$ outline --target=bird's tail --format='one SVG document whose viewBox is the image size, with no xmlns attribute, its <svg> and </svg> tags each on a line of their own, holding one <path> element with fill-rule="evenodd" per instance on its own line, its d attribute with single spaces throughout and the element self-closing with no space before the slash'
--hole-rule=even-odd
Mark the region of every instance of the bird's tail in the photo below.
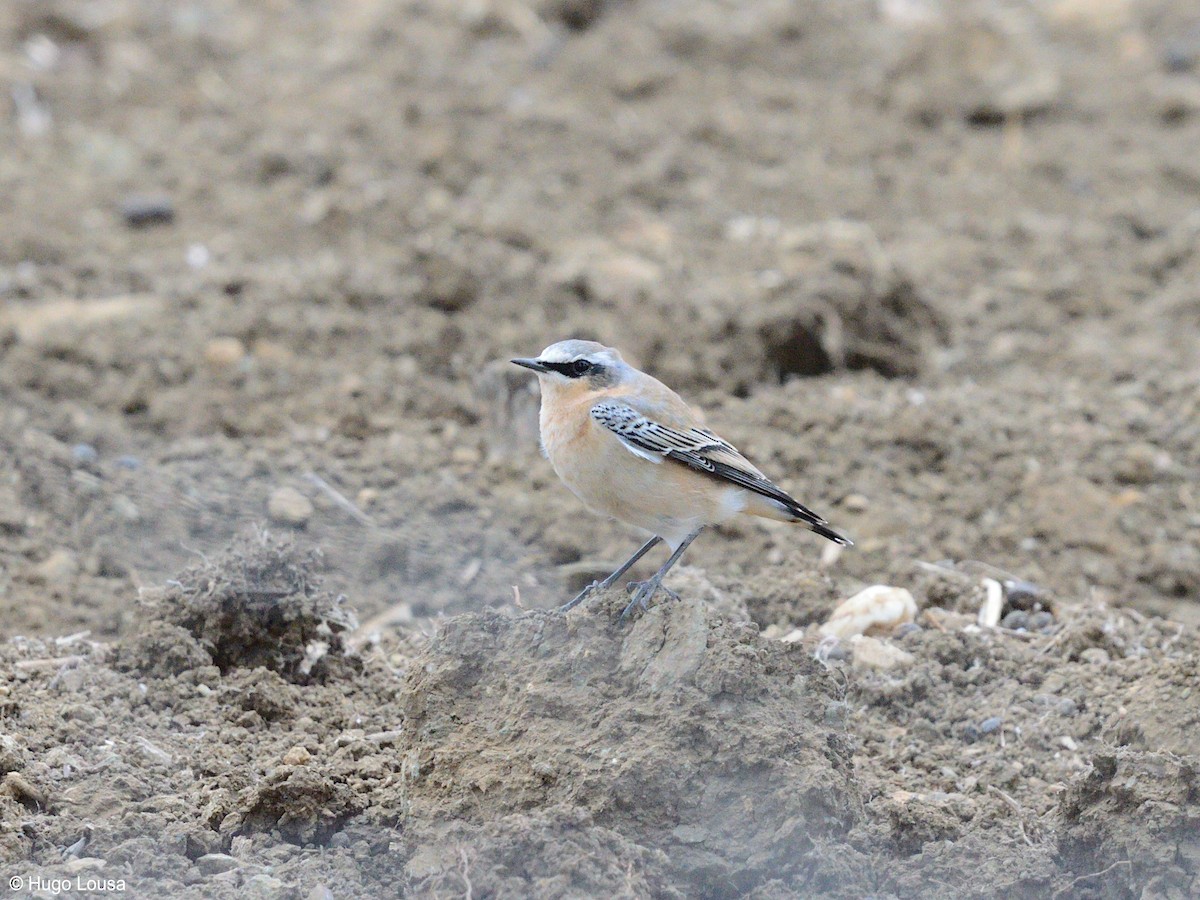
<svg viewBox="0 0 1200 900">
<path fill-rule="evenodd" d="M 844 546 L 853 546 L 853 541 L 830 528 L 824 524 L 815 524 L 809 523 L 810 530 L 819 535 L 837 544 Z M 804 521 L 798 519 L 794 521 Z"/>
<path fill-rule="evenodd" d="M 853 546 L 853 541 L 830 528 L 825 520 L 803 505 L 789 497 L 787 503 L 774 497 L 769 498 L 759 495 L 751 495 L 744 510 L 748 514 L 779 521 L 805 524 L 813 532 L 837 544 L 844 546 Z"/>
</svg>

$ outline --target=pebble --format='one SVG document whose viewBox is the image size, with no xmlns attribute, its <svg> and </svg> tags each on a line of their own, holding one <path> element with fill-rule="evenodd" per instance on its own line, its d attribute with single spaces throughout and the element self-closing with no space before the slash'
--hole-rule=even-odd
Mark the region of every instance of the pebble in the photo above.
<svg viewBox="0 0 1200 900">
<path fill-rule="evenodd" d="M 672 834 L 680 843 L 687 844 L 699 844 L 704 842 L 708 837 L 708 831 L 702 827 L 692 825 L 682 824 L 673 829 Z"/>
<path fill-rule="evenodd" d="M 921 626 L 914 622 L 909 622 L 901 625 L 895 629 L 893 636 L 899 640 L 909 635 L 919 633 L 924 630 Z"/>
<path fill-rule="evenodd" d="M 841 662 L 849 659 L 849 654 L 846 648 L 839 643 L 830 648 L 824 653 L 823 658 L 829 662 Z"/>
<path fill-rule="evenodd" d="M 253 876 L 246 882 L 245 887 L 249 894 L 254 895 L 274 897 L 279 896 L 285 884 L 279 879 L 265 873 L 260 873 Z"/>
<path fill-rule="evenodd" d="M 311 501 L 297 489 L 289 486 L 285 486 L 278 489 L 272 493 L 268 501 L 268 513 L 271 519 L 278 523 L 298 527 L 306 525 L 315 510 Z"/>
<path fill-rule="evenodd" d="M 1021 610 L 1013 610 L 1004 617 L 1001 623 L 1002 627 L 1012 630 L 1026 630 L 1029 628 L 1030 618 L 1029 614 Z"/>
<path fill-rule="evenodd" d="M 839 604 L 819 630 L 822 635 L 845 638 L 877 631 L 889 632 L 899 625 L 915 620 L 917 609 L 915 599 L 907 589 L 884 585 L 873 585 L 861 591 Z"/>
<path fill-rule="evenodd" d="M 202 874 L 210 876 L 230 871 L 239 867 L 239 862 L 234 857 L 220 853 L 210 853 L 202 856 L 195 860 L 196 867 Z"/>
<path fill-rule="evenodd" d="M 1003 721 L 1000 717 L 993 716 L 985 719 L 979 725 L 979 732 L 984 735 L 993 733 L 1001 729 Z"/>
<path fill-rule="evenodd" d="M 1072 698 L 1062 698 L 1057 705 L 1058 712 L 1064 716 L 1070 717 L 1076 715 L 1078 711 L 1078 705 Z"/>
<path fill-rule="evenodd" d="M 117 467 L 123 469 L 130 471 L 134 471 L 140 468 L 141 462 L 138 457 L 130 455 L 124 455 L 117 458 L 114 462 Z"/>
<path fill-rule="evenodd" d="M 113 511 L 122 519 L 128 522 L 138 522 L 141 518 L 140 509 L 133 500 L 123 494 L 120 494 L 113 498 L 112 507 Z"/>
<path fill-rule="evenodd" d="M 16 771 L 7 773 L 3 781 L 0 785 L 0 790 L 3 790 L 27 808 L 44 810 L 48 804 L 47 794 Z"/>
<path fill-rule="evenodd" d="M 1103 665 L 1109 663 L 1111 658 L 1108 652 L 1101 648 L 1094 647 L 1083 650 L 1080 655 L 1081 660 L 1092 665 Z"/>
<path fill-rule="evenodd" d="M 7 735 L 0 734 L 0 773 L 6 773 L 24 768 L 26 759 L 25 752 L 15 739 Z"/>
<path fill-rule="evenodd" d="M 1164 68 L 1169 72 L 1177 74 L 1187 73 L 1195 70 L 1200 64 L 1200 29 L 1195 29 L 1193 33 L 1182 38 L 1177 38 L 1169 43 L 1164 50 L 1162 59 Z"/>
<path fill-rule="evenodd" d="M 965 743 L 972 744 L 978 741 L 981 735 L 979 729 L 973 724 L 967 724 L 962 731 L 962 739 Z"/>
<path fill-rule="evenodd" d="M 15 491 L 0 484 L 0 534 L 20 534 L 26 529 L 26 514 L 19 502 Z"/>
<path fill-rule="evenodd" d="M 870 506 L 870 500 L 863 494 L 853 493 L 846 496 L 843 500 L 841 505 L 848 511 L 859 513 L 867 511 Z"/>
<path fill-rule="evenodd" d="M 1041 631 L 1053 625 L 1054 621 L 1053 615 L 1049 611 L 1042 610 L 1032 614 L 1029 619 L 1029 629 L 1035 631 Z"/>
<path fill-rule="evenodd" d="M 1165 452 L 1149 443 L 1136 443 L 1127 447 L 1115 468 L 1115 474 L 1119 481 L 1129 484 L 1143 485 L 1152 483 L 1171 469 L 1171 459 Z"/>
<path fill-rule="evenodd" d="M 203 354 L 205 361 L 210 365 L 217 368 L 229 368 L 238 364 L 246 355 L 246 348 L 242 341 L 235 337 L 227 336 L 212 339 L 204 347 Z"/>
<path fill-rule="evenodd" d="M 1043 596 L 1044 592 L 1042 588 L 1031 582 L 1020 579 L 1006 579 L 1003 584 L 1005 599 L 1009 605 L 1022 610 L 1028 610 L 1033 607 L 1034 603 Z"/>
<path fill-rule="evenodd" d="M 157 225 L 173 224 L 175 217 L 175 209 L 172 201 L 169 197 L 158 195 L 132 195 L 123 201 L 120 208 L 121 215 L 126 224 L 133 228 L 142 228 Z"/>
<path fill-rule="evenodd" d="M 99 454 L 95 447 L 86 443 L 80 443 L 73 446 L 71 450 L 71 454 L 73 463 L 78 466 L 91 466 L 96 464 L 99 460 Z"/>
<path fill-rule="evenodd" d="M 284 755 L 282 759 L 283 764 L 291 766 L 299 766 L 306 765 L 312 758 L 308 750 L 301 746 L 296 746 L 287 751 Z"/>
</svg>

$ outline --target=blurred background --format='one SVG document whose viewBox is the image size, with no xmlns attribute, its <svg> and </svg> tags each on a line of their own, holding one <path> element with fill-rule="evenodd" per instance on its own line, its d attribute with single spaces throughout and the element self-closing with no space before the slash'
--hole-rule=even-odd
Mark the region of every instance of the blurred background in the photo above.
<svg viewBox="0 0 1200 900">
<path fill-rule="evenodd" d="M 1200 14 L 1192 2 L 1117 0 L 686 3 L 663 0 L 192 2 L 13 0 L 0 6 L 0 445 L 0 582 L 4 633 L 123 632 L 131 588 L 159 581 L 252 523 L 309 536 L 324 548 L 337 585 L 365 616 L 405 603 L 416 617 L 507 602 L 515 583 L 530 606 L 560 602 L 587 574 L 623 557 L 637 538 L 583 512 L 536 453 L 533 386 L 503 361 L 569 336 L 601 339 L 677 388 L 768 473 L 859 541 L 837 570 L 865 582 L 901 577 L 918 560 L 978 560 L 1059 593 L 1200 621 L 1200 390 Z M 750 610 L 769 608 L 773 587 L 753 581 L 762 567 L 811 568 L 822 549 L 806 535 L 749 524 L 702 548 L 709 574 L 748 584 Z"/>
</svg>

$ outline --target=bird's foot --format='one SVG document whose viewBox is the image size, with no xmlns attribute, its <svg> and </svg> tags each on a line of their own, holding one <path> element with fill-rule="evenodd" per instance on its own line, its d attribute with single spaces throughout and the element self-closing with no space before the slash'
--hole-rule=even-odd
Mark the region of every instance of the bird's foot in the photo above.
<svg viewBox="0 0 1200 900">
<path fill-rule="evenodd" d="M 662 585 L 661 579 L 657 576 L 642 582 L 630 582 L 627 587 L 633 594 L 632 599 L 619 618 L 622 622 L 628 619 L 635 609 L 640 608 L 643 612 L 647 610 L 650 599 L 660 590 L 673 600 L 679 601 L 680 597 L 675 591 Z"/>
<path fill-rule="evenodd" d="M 582 603 L 598 589 L 602 587 L 601 582 L 594 581 L 585 587 L 570 601 L 558 608 L 558 612 L 565 613 L 569 611 Z"/>
</svg>

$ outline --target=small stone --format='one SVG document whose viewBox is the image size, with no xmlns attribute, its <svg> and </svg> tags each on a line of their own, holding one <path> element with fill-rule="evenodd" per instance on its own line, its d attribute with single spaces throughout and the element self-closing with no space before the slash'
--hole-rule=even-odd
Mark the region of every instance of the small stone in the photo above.
<svg viewBox="0 0 1200 900">
<path fill-rule="evenodd" d="M 18 772 L 13 771 L 6 774 L 3 781 L 0 785 L 0 790 L 8 794 L 28 809 L 42 811 L 46 809 L 48 805 L 47 794 Z"/>
<path fill-rule="evenodd" d="M 1078 746 L 1075 740 L 1069 736 L 1061 736 L 1059 740 L 1060 745 L 1065 749 L 1071 752 L 1077 751 Z"/>
<path fill-rule="evenodd" d="M 1115 469 L 1116 478 L 1124 483 L 1143 485 L 1152 483 L 1171 468 L 1171 458 L 1167 453 L 1148 443 L 1136 443 L 1127 447 Z"/>
<path fill-rule="evenodd" d="M 1011 630 L 1028 630 L 1030 622 L 1030 617 L 1028 613 L 1022 610 L 1013 610 L 1004 617 L 1001 623 L 1002 627 Z"/>
<path fill-rule="evenodd" d="M 172 200 L 165 196 L 143 195 L 135 195 L 127 198 L 122 202 L 120 210 L 123 219 L 127 225 L 133 228 L 141 228 L 174 223 L 175 210 Z"/>
<path fill-rule="evenodd" d="M 914 622 L 908 622 L 897 627 L 893 633 L 893 637 L 897 639 L 902 639 L 910 635 L 919 633 L 924 630 L 921 626 Z"/>
<path fill-rule="evenodd" d="M 234 857 L 220 853 L 210 853 L 202 856 L 195 860 L 196 867 L 204 875 L 211 876 L 230 871 L 239 867 L 239 862 Z"/>
<path fill-rule="evenodd" d="M 849 653 L 845 646 L 841 644 L 836 644 L 823 653 L 823 659 L 829 662 L 843 662 L 849 658 Z"/>
<path fill-rule="evenodd" d="M 1017 609 L 1028 610 L 1045 594 L 1044 590 L 1034 583 L 1020 579 L 1008 579 L 1003 582 L 1004 598 L 1009 605 Z"/>
<path fill-rule="evenodd" d="M 86 443 L 81 443 L 73 446 L 71 450 L 72 461 L 77 466 L 91 466 L 96 464 L 99 460 L 99 454 L 95 447 Z"/>
<path fill-rule="evenodd" d="M 1071 717 L 1076 715 L 1078 711 L 1078 705 L 1072 698 L 1061 698 L 1057 704 L 1057 709 L 1060 715 Z"/>
<path fill-rule="evenodd" d="M 41 584 L 49 586 L 62 586 L 70 582 L 77 574 L 79 570 L 79 564 L 75 556 L 69 550 L 59 549 L 54 551 L 44 560 L 35 567 L 30 578 L 36 584 Z"/>
<path fill-rule="evenodd" d="M 297 489 L 289 486 L 285 486 L 274 491 L 271 495 L 268 502 L 268 513 L 271 519 L 277 523 L 297 527 L 302 527 L 307 524 L 314 511 L 314 507 L 311 501 Z"/>
<path fill-rule="evenodd" d="M 899 625 L 915 620 L 917 609 L 915 600 L 909 590 L 885 585 L 872 585 L 839 604 L 819 630 L 822 635 L 844 638 L 875 632 L 889 632 Z"/>
<path fill-rule="evenodd" d="M 0 534 L 7 534 L 14 535 L 22 533 L 26 526 L 26 513 L 20 504 L 16 492 L 7 486 L 0 485 Z"/>
<path fill-rule="evenodd" d="M 134 523 L 141 521 L 141 512 L 139 508 L 133 500 L 123 494 L 120 494 L 113 498 L 112 505 L 112 509 L 114 513 L 126 522 Z"/>
<path fill-rule="evenodd" d="M 1054 625 L 1054 617 L 1049 611 L 1043 610 L 1032 614 L 1029 619 L 1029 629 L 1032 631 L 1041 631 Z"/>
<path fill-rule="evenodd" d="M 841 506 L 849 512 L 859 513 L 867 511 L 870 506 L 870 501 L 865 495 L 857 493 L 853 493 L 846 496 L 843 500 Z"/>
<path fill-rule="evenodd" d="M 973 724 L 968 724 L 963 728 L 961 737 L 964 743 L 972 744 L 978 741 L 981 735 L 979 729 Z"/>
<path fill-rule="evenodd" d="M 1200 41 L 1191 42 L 1177 41 L 1166 47 L 1163 53 L 1163 66 L 1169 72 L 1177 74 L 1187 73 L 1193 71 L 1200 60 Z"/>
<path fill-rule="evenodd" d="M 247 895 L 251 896 L 274 897 L 279 896 L 285 884 L 279 879 L 264 872 L 252 876 L 245 884 Z"/>
<path fill-rule="evenodd" d="M 134 471 L 140 468 L 141 462 L 138 457 L 130 455 L 124 455 L 117 458 L 114 462 L 117 467 L 129 471 Z"/>
<path fill-rule="evenodd" d="M 1110 662 L 1110 655 L 1105 649 L 1092 647 L 1084 650 L 1079 654 L 1082 661 L 1093 665 L 1104 665 Z"/>
<path fill-rule="evenodd" d="M 6 735 L 0 735 L 0 775 L 5 775 L 10 772 L 23 769 L 25 765 L 25 752 L 13 737 Z"/>
<path fill-rule="evenodd" d="M 993 733 L 1001 729 L 1003 721 L 1000 717 L 993 716 L 985 719 L 979 725 L 979 730 L 981 734 L 985 735 Z"/>
<path fill-rule="evenodd" d="M 308 750 L 301 746 L 296 746 L 287 751 L 284 755 L 282 759 L 283 764 L 291 766 L 300 766 L 307 765 L 312 757 Z"/>
<path fill-rule="evenodd" d="M 212 339 L 205 345 L 203 353 L 205 362 L 216 368 L 230 368 L 241 362 L 246 356 L 246 348 L 242 341 L 235 337 L 226 336 Z"/>
<path fill-rule="evenodd" d="M 698 826 L 682 824 L 673 829 L 672 834 L 680 843 L 687 844 L 699 844 L 704 842 L 708 838 L 708 833 L 705 828 Z"/>
</svg>

